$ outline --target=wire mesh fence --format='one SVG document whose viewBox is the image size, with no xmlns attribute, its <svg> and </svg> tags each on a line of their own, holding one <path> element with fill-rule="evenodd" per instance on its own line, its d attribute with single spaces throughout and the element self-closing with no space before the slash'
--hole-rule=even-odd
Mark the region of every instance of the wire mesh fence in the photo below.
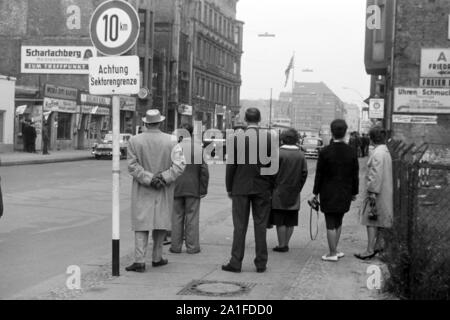
<svg viewBox="0 0 450 320">
<path fill-rule="evenodd" d="M 450 299 L 450 165 L 430 164 L 423 160 L 428 147 L 424 145 L 417 147 L 413 145 L 407 146 L 397 141 L 392 141 L 389 146 L 393 159 L 394 189 L 394 228 L 386 232 L 386 242 L 387 248 L 385 258 L 390 272 L 389 289 L 400 296 L 410 299 Z"/>
</svg>

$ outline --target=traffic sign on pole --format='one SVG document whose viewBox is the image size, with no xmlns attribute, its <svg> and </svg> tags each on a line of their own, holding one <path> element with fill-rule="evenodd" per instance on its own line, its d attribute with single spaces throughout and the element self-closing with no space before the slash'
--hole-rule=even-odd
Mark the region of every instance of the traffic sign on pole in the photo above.
<svg viewBox="0 0 450 320">
<path fill-rule="evenodd" d="M 119 94 L 138 94 L 140 89 L 140 73 L 139 58 L 135 56 L 118 57 L 129 51 L 135 45 L 140 33 L 140 23 L 139 16 L 134 7 L 127 2 L 118 0 L 112 0 L 100 4 L 95 10 L 90 22 L 90 34 L 92 42 L 96 49 L 104 55 L 115 57 L 89 58 L 89 88 L 91 94 L 106 95 L 113 95 L 113 157 L 112 174 L 113 178 L 112 195 L 112 272 L 113 276 L 120 276 L 120 156 L 120 99 Z"/>
<path fill-rule="evenodd" d="M 122 56 L 118 57 L 109 57 L 91 58 L 89 61 L 89 88 L 90 94 L 97 95 L 118 95 L 123 94 L 127 95 L 134 94 L 138 94 L 140 90 L 140 75 L 139 58 L 136 56 Z"/>
<path fill-rule="evenodd" d="M 139 36 L 140 30 L 140 22 L 138 14 L 133 6 L 127 2 L 118 0 L 112 0 L 103 3 L 96 8 L 90 22 L 90 35 L 93 44 L 99 52 L 107 56 L 116 56 L 121 55 L 129 51 L 135 44 Z"/>
</svg>

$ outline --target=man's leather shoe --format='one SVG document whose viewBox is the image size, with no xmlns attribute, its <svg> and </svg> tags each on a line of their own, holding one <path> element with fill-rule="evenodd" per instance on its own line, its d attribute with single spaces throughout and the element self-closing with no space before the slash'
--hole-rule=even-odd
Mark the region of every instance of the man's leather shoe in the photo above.
<svg viewBox="0 0 450 320">
<path fill-rule="evenodd" d="M 272 250 L 275 252 L 284 253 L 289 252 L 289 248 L 288 246 L 284 247 L 280 247 L 278 246 Z"/>
<path fill-rule="evenodd" d="M 222 266 L 222 270 L 227 272 L 240 273 L 241 271 L 241 269 L 237 269 L 233 267 L 229 264 Z"/>
<path fill-rule="evenodd" d="M 155 267 L 159 267 L 164 266 L 168 264 L 168 260 L 162 259 L 161 261 L 157 262 L 152 262 L 152 266 Z"/>
<path fill-rule="evenodd" d="M 262 273 L 266 272 L 267 268 L 265 267 L 260 267 L 262 268 L 257 268 L 257 273 Z"/>
<path fill-rule="evenodd" d="M 139 263 L 134 263 L 134 264 L 126 268 L 126 271 L 131 272 L 136 272 L 141 273 L 145 272 L 146 268 L 145 264 Z"/>
</svg>

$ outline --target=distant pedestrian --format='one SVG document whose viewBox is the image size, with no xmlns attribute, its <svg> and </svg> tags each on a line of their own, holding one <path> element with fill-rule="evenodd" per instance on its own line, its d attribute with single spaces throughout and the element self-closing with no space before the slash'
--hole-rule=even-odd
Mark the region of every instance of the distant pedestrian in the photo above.
<svg viewBox="0 0 450 320">
<path fill-rule="evenodd" d="M 203 151 L 201 143 L 196 144 L 193 138 L 194 128 L 189 124 L 185 124 L 180 127 L 187 133 L 189 133 L 189 137 L 182 137 L 180 144 L 183 149 L 186 161 L 186 168 L 183 174 L 175 183 L 175 195 L 174 208 L 172 216 L 172 230 L 171 235 L 172 245 L 170 251 L 173 253 L 181 253 L 184 235 L 188 254 L 196 254 L 201 252 L 200 243 L 200 233 L 199 229 L 200 217 L 200 206 L 201 198 L 203 198 L 208 194 L 209 174 L 208 166 L 203 159 Z M 200 164 L 196 163 L 195 159 L 200 159 Z"/>
<path fill-rule="evenodd" d="M 297 130 L 293 129 L 289 129 L 282 132 L 281 137 L 282 146 L 280 149 L 280 165 L 278 173 L 275 177 L 275 181 L 274 190 L 272 194 L 272 208 L 270 224 L 277 226 L 278 246 L 273 250 L 276 252 L 289 252 L 289 243 L 294 231 L 294 227 L 298 226 L 298 219 L 301 201 L 300 194 L 304 186 L 308 176 L 307 162 L 304 154 L 298 145 L 300 138 Z"/>
<path fill-rule="evenodd" d="M 22 132 L 23 150 L 25 152 L 29 152 L 29 136 L 28 121 L 26 120 L 24 121 L 22 121 L 22 127 L 21 134 Z"/>
<path fill-rule="evenodd" d="M 262 167 L 259 155 L 259 148 L 262 136 L 267 136 L 267 141 L 269 145 L 267 150 L 271 150 L 271 137 L 269 131 L 259 127 L 261 120 L 261 114 L 259 110 L 255 108 L 249 108 L 246 112 L 245 120 L 248 125 L 244 133 L 238 133 L 242 136 L 246 136 L 245 143 L 245 147 L 242 151 L 237 149 L 237 142 L 235 145 L 234 159 L 231 159 L 232 164 L 228 164 L 226 170 L 226 186 L 229 197 L 232 199 L 232 209 L 234 232 L 233 236 L 232 255 L 230 262 L 226 265 L 222 266 L 222 270 L 229 272 L 241 272 L 242 264 L 244 257 L 247 231 L 249 222 L 250 208 L 252 208 L 252 212 L 254 224 L 255 245 L 256 257 L 254 261 L 257 273 L 262 273 L 266 271 L 268 258 L 267 239 L 267 228 L 270 216 L 271 206 L 271 195 L 273 187 L 273 177 L 262 175 L 261 171 Z M 238 163 L 237 159 L 243 157 L 245 159 L 244 163 Z M 256 137 L 257 141 L 249 141 L 252 135 Z M 256 164 L 249 159 L 257 159 Z M 237 133 L 235 139 L 235 143 L 237 140 Z"/>
<path fill-rule="evenodd" d="M 49 155 L 50 153 L 48 151 L 49 146 L 50 142 L 50 132 L 48 121 L 45 121 L 44 119 L 42 132 L 43 148 L 43 155 Z"/>
<path fill-rule="evenodd" d="M 3 215 L 4 208 L 3 205 L 3 198 L 1 184 L 1 177 L 0 179 L 0 219 Z"/>
<path fill-rule="evenodd" d="M 349 145 L 356 153 L 358 156 L 359 150 L 359 143 L 358 138 L 356 132 L 352 132 L 350 135 L 349 143 L 348 143 Z"/>
<path fill-rule="evenodd" d="M 165 119 L 158 110 L 149 110 L 143 120 L 147 130 L 144 134 L 132 137 L 129 142 L 128 151 L 129 158 L 128 163 L 129 172 L 133 178 L 131 206 L 132 229 L 135 233 L 135 263 L 125 269 L 129 271 L 144 272 L 146 268 L 145 259 L 150 232 L 152 232 L 153 242 L 153 251 L 152 262 L 153 267 L 165 266 L 169 262 L 163 258 L 163 243 L 167 230 L 171 230 L 171 219 L 175 186 L 174 182 L 180 177 L 185 168 L 185 161 L 182 150 L 173 136 L 165 134 L 160 131 L 160 125 Z"/>
<path fill-rule="evenodd" d="M 348 127 L 344 120 L 335 120 L 331 125 L 331 129 L 334 141 L 332 145 L 324 148 L 320 153 L 317 165 L 315 183 L 313 193 L 314 195 L 313 202 L 319 202 L 320 196 L 320 206 L 321 210 L 325 215 L 327 231 L 327 236 L 329 248 L 329 254 L 323 256 L 322 260 L 336 262 L 341 258 L 344 257 L 344 253 L 338 251 L 338 246 L 341 234 L 344 215 L 350 210 L 352 201 L 355 201 L 359 191 L 359 164 L 356 150 L 348 145 L 344 141 Z"/>
<path fill-rule="evenodd" d="M 364 153 L 363 157 L 367 157 L 369 156 L 369 152 L 370 140 L 369 136 L 367 134 L 363 134 L 363 153 Z"/>
<path fill-rule="evenodd" d="M 29 153 L 36 153 L 36 145 L 37 133 L 35 125 L 33 122 L 29 122 L 28 131 L 29 129 L 29 137 L 28 135 L 29 141 Z"/>
<path fill-rule="evenodd" d="M 382 241 L 382 230 L 392 228 L 393 222 L 393 182 L 392 159 L 386 143 L 386 131 L 381 127 L 374 127 L 370 132 L 370 138 L 374 146 L 374 149 L 368 163 L 368 169 L 366 177 L 367 183 L 367 196 L 372 206 L 376 208 L 374 215 L 369 216 L 369 210 L 364 211 L 361 220 L 362 224 L 367 227 L 368 241 L 367 250 L 360 254 L 355 255 L 358 259 L 365 260 L 370 259 L 374 257 L 383 250 Z"/>
</svg>

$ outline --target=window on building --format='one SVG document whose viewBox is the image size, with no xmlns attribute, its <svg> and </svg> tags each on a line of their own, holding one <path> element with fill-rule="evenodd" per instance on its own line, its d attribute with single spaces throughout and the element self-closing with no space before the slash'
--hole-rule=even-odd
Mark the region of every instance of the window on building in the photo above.
<svg viewBox="0 0 450 320">
<path fill-rule="evenodd" d="M 199 54 L 197 54 L 200 59 L 202 59 L 203 51 L 202 45 L 202 41 L 201 37 L 198 37 L 197 40 L 197 53 Z"/>
<path fill-rule="evenodd" d="M 209 21 L 208 23 L 211 28 L 213 25 L 213 11 L 210 7 L 209 12 Z"/>
<path fill-rule="evenodd" d="M 210 56 L 210 44 L 207 42 L 205 42 L 204 45 L 204 55 L 203 59 L 204 61 L 209 62 Z"/>
<path fill-rule="evenodd" d="M 72 118 L 72 114 L 64 113 L 58 113 L 58 117 L 57 125 L 58 123 L 57 134 L 57 139 L 60 140 L 71 140 L 71 136 Z"/>
<path fill-rule="evenodd" d="M 206 86 L 205 94 L 205 98 L 209 100 L 210 96 L 210 82 L 211 81 L 207 80 L 204 82 L 206 83 L 205 88 Z"/>
<path fill-rule="evenodd" d="M 199 96 L 200 94 L 200 78 L 197 74 L 196 81 L 196 95 Z"/>
<path fill-rule="evenodd" d="M 144 44 L 146 43 L 146 39 L 147 35 L 146 33 L 147 17 L 146 10 L 144 9 L 139 9 L 138 14 L 139 14 L 140 24 L 140 28 L 139 43 Z"/>
<path fill-rule="evenodd" d="M 202 19 L 202 7 L 201 2 L 198 2 L 197 5 L 197 19 L 201 21 Z"/>
<path fill-rule="evenodd" d="M 212 45 L 210 45 L 209 50 L 209 63 L 214 63 L 214 46 Z"/>
<path fill-rule="evenodd" d="M 240 28 L 236 26 L 234 32 L 234 41 L 237 45 L 239 43 L 240 33 Z"/>
<path fill-rule="evenodd" d="M 203 15 L 203 21 L 206 25 L 208 22 L 208 15 L 209 9 L 208 11 L 208 6 L 205 2 L 204 6 Z"/>
<path fill-rule="evenodd" d="M 379 5 L 381 17 L 381 28 L 375 30 L 375 41 L 378 42 L 384 42 L 385 40 L 385 32 L 386 18 L 386 14 L 385 5 Z"/>
</svg>

